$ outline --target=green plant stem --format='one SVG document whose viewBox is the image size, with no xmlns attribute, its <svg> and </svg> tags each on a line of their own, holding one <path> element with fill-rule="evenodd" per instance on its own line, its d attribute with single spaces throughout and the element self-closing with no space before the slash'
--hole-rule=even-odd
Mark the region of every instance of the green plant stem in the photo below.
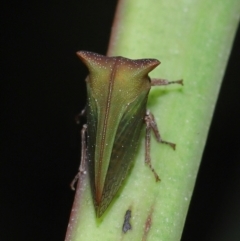
<svg viewBox="0 0 240 241">
<path fill-rule="evenodd" d="M 118 9 L 113 28 L 108 55 L 118 55 L 130 58 L 155 58 L 161 61 L 161 65 L 151 73 L 151 77 L 159 77 L 171 80 L 184 78 L 184 86 L 153 87 L 149 97 L 148 107 L 154 115 L 160 129 L 162 138 L 177 143 L 177 150 L 173 151 L 167 146 L 159 144 L 152 138 L 151 156 L 154 167 L 160 176 L 162 182 L 156 183 L 150 170 L 144 165 L 144 142 L 143 138 L 133 167 L 130 174 L 116 198 L 101 220 L 96 220 L 87 173 L 78 184 L 74 205 L 69 224 L 66 240 L 79 241 L 123 240 L 174 241 L 180 240 L 184 223 L 186 216 L 212 116 L 239 19 L 240 7 L 240 0 L 201 0 L 189 1 L 185 0 L 173 1 L 139 0 L 126 0 L 119 2 Z M 125 234 L 121 232 L 126 209 L 132 209 L 131 225 L 132 229 Z"/>
</svg>

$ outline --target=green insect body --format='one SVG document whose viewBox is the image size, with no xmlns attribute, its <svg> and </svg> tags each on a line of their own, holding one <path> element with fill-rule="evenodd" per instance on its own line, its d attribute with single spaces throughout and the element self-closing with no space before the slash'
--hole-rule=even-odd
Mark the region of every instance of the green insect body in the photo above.
<svg viewBox="0 0 240 241">
<path fill-rule="evenodd" d="M 170 82 L 160 79 L 151 81 L 148 75 L 148 73 L 161 63 L 155 59 L 143 59 L 133 60 L 121 57 L 108 57 L 85 51 L 81 51 L 76 53 L 87 67 L 89 71 L 89 75 L 86 79 L 88 100 L 86 108 L 87 122 L 82 131 L 82 157 L 79 175 L 85 170 L 86 162 L 89 168 L 92 190 L 96 213 L 97 217 L 102 216 L 120 187 L 128 172 L 134 159 L 137 147 L 138 147 L 140 134 L 145 121 L 147 125 L 146 132 L 146 156 L 145 160 L 154 173 L 156 180 L 160 180 L 151 165 L 149 152 L 150 146 L 150 131 L 153 129 L 158 141 L 167 143 L 174 148 L 174 144 L 163 141 L 160 136 L 153 117 L 150 113 L 146 112 L 146 106 L 149 92 L 152 85 L 165 85 L 171 83 L 181 83 L 181 81 L 174 81 Z M 87 141 L 84 139 L 87 134 Z"/>
</svg>

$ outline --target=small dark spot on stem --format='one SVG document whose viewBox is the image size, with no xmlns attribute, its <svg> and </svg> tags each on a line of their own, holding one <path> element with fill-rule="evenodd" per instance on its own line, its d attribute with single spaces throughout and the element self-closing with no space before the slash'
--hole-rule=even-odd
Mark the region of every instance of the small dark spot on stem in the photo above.
<svg viewBox="0 0 240 241">
<path fill-rule="evenodd" d="M 122 231 L 125 233 L 129 230 L 133 229 L 132 228 L 131 224 L 130 223 L 131 214 L 131 210 L 127 210 L 125 215 L 124 218 L 124 222 L 122 227 Z"/>
<path fill-rule="evenodd" d="M 146 220 L 145 225 L 144 232 L 143 234 L 142 241 L 146 241 L 147 240 L 147 236 L 150 230 L 152 223 L 152 216 L 153 210 L 151 210 Z"/>
</svg>

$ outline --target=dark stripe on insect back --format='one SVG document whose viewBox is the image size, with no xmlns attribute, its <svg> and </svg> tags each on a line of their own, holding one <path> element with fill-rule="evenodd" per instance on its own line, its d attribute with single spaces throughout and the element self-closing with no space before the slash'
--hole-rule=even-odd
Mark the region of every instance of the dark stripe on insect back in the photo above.
<svg viewBox="0 0 240 241">
<path fill-rule="evenodd" d="M 109 118 L 110 102 L 111 104 L 112 93 L 114 82 L 115 75 L 116 73 L 117 59 L 115 59 L 115 62 L 114 62 L 112 71 L 110 77 L 108 92 L 108 95 L 106 105 L 106 110 L 104 122 L 102 137 L 100 151 L 99 163 L 98 168 L 99 172 L 102 170 L 102 166 L 104 153 L 105 147 L 105 142 L 107 127 L 108 126 L 107 123 Z M 96 183 L 100 183 L 100 172 L 99 174 L 98 172 Z"/>
</svg>

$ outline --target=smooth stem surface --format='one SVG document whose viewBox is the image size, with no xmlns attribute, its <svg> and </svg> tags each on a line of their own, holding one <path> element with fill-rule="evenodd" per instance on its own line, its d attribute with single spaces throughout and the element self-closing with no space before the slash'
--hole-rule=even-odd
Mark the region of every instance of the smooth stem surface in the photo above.
<svg viewBox="0 0 240 241">
<path fill-rule="evenodd" d="M 159 77 L 171 80 L 184 79 L 184 87 L 175 85 L 163 87 L 153 87 L 150 93 L 148 107 L 155 116 L 163 139 L 178 144 L 175 152 L 168 146 L 158 143 L 152 138 L 151 156 L 154 167 L 161 179 L 161 183 L 156 183 L 151 172 L 144 163 L 144 143 L 143 138 L 132 170 L 116 199 L 100 221 L 96 219 L 87 177 L 87 174 L 79 185 L 66 239 L 76 241 L 85 240 L 109 241 L 121 240 L 180 241 L 182 231 L 206 139 L 222 79 L 239 19 L 240 7 L 240 0 L 222 1 L 197 0 L 193 1 L 182 0 L 176 1 L 134 0 L 126 0 L 119 3 L 117 15 L 115 21 L 108 55 L 119 55 L 131 58 L 155 58 L 160 60 L 162 64 L 150 75 L 155 78 Z M 132 216 L 130 222 L 133 228 L 125 234 L 121 232 L 126 210 L 132 209 Z"/>
</svg>

